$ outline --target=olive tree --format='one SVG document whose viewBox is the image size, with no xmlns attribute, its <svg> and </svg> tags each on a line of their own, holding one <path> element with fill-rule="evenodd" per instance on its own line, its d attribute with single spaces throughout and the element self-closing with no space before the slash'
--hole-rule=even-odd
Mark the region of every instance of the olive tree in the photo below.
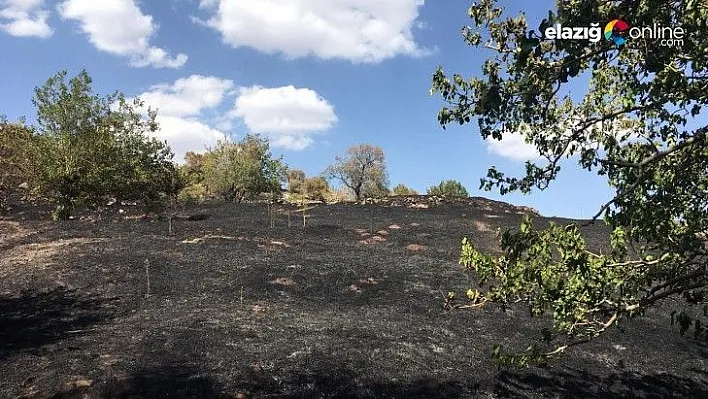
<svg viewBox="0 0 708 399">
<path fill-rule="evenodd" d="M 705 108 L 708 103 L 708 6 L 701 1 L 561 0 L 539 25 L 530 27 L 524 15 L 507 15 L 495 0 L 480 0 L 469 8 L 470 25 L 461 29 L 465 42 L 491 54 L 483 64 L 481 73 L 469 78 L 445 72 L 441 67 L 434 73 L 431 94 L 438 93 L 446 103 L 437 116 L 441 125 L 476 123 L 482 138 L 500 140 L 510 134 L 519 134 L 539 151 L 543 162 L 527 162 L 523 176 L 510 176 L 491 167 L 480 186 L 487 190 L 498 188 L 501 194 L 545 189 L 561 172 L 561 161 L 574 160 L 580 167 L 605 179 L 616 193 L 598 208 L 593 223 L 602 219 L 611 229 L 611 250 L 598 253 L 588 249 L 575 223 L 538 230 L 526 216 L 517 231 L 501 234 L 502 257 L 482 253 L 464 239 L 460 263 L 476 272 L 479 286 L 469 288 L 465 305 L 452 293 L 448 296 L 449 307 L 479 307 L 491 302 L 507 305 L 516 302 L 528 305 L 532 315 L 553 314 L 553 324 L 544 330 L 543 339 L 518 352 L 495 346 L 494 355 L 500 362 L 518 365 L 533 361 L 544 361 L 570 347 L 593 340 L 623 319 L 645 314 L 647 309 L 671 298 L 684 299 L 678 314 L 682 332 L 692 327 L 696 336 L 705 336 L 703 313 L 691 311 L 695 305 L 706 305 L 708 206 L 708 146 Z M 626 37 L 626 32 L 613 30 L 608 40 L 584 41 L 545 37 L 549 28 L 557 24 L 567 27 L 588 27 L 592 23 L 605 24 L 624 15 L 631 26 L 679 26 L 686 32 L 679 46 L 664 46 L 659 39 Z M 591 81 L 580 99 L 569 96 L 568 83 L 582 75 Z"/>
<path fill-rule="evenodd" d="M 26 183 L 33 183 L 34 175 L 37 159 L 35 149 L 35 143 L 33 131 L 21 121 L 17 123 L 11 123 L 6 120 L 4 116 L 0 116 L 0 212 L 6 209 L 10 197 L 20 192 L 20 187 Z"/>
<path fill-rule="evenodd" d="M 288 192 L 292 194 L 302 194 L 303 187 L 304 181 L 305 183 L 306 177 L 305 172 L 301 170 L 288 170 L 287 174 L 288 186 Z"/>
<path fill-rule="evenodd" d="M 156 113 L 148 108 L 147 117 L 138 111 L 145 106 L 139 98 L 129 101 L 119 92 L 104 96 L 93 93 L 91 86 L 92 80 L 84 70 L 67 82 L 67 71 L 61 71 L 51 78 L 41 87 L 36 88 L 32 101 L 37 110 L 38 134 L 36 140 L 39 156 L 38 182 L 41 191 L 56 203 L 55 218 L 66 219 L 73 214 L 77 205 L 98 206 L 110 198 L 138 200 L 149 206 L 172 194 L 176 188 L 176 168 L 172 161 L 173 154 L 166 143 L 158 141 L 149 135 L 157 131 Z"/>
<path fill-rule="evenodd" d="M 428 187 L 427 194 L 429 195 L 451 197 L 451 198 L 458 197 L 466 198 L 470 196 L 469 195 L 465 187 L 459 181 L 453 180 L 444 180 L 436 186 Z"/>
<path fill-rule="evenodd" d="M 213 193 L 220 195 L 229 201 L 241 202 L 246 196 L 264 193 L 279 195 L 282 182 L 286 181 L 287 175 L 287 168 L 281 158 L 273 158 L 267 139 L 258 135 L 246 135 L 242 141 L 234 142 L 223 140 L 205 154 L 204 165 L 205 182 L 208 190 Z"/>
<path fill-rule="evenodd" d="M 412 189 L 401 183 L 397 185 L 392 189 L 392 195 L 397 196 L 416 196 L 419 194 L 414 190 Z"/>
<path fill-rule="evenodd" d="M 326 177 L 339 180 L 348 188 L 352 190 L 357 201 L 367 196 L 375 197 L 380 196 L 387 195 L 388 191 L 388 176 L 386 168 L 384 151 L 380 147 L 365 143 L 350 147 L 346 151 L 346 157 L 337 156 L 334 163 L 327 168 L 324 173 Z"/>
</svg>

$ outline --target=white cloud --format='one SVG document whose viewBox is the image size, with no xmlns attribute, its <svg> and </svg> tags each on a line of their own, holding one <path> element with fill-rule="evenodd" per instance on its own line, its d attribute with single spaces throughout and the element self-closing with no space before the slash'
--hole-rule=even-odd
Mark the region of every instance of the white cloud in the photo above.
<svg viewBox="0 0 708 399">
<path fill-rule="evenodd" d="M 158 110 L 157 120 L 161 129 L 153 135 L 159 139 L 167 141 L 175 154 L 175 160 L 181 164 L 184 160 L 184 154 L 188 151 L 202 152 L 209 146 L 213 146 L 218 141 L 226 138 L 226 134 L 222 131 L 214 128 L 203 121 L 205 111 L 213 110 L 221 105 L 226 97 L 230 94 L 234 86 L 234 81 L 209 76 L 193 75 L 177 80 L 171 84 L 161 84 L 153 86 L 146 92 L 138 96 L 146 105 Z"/>
<path fill-rule="evenodd" d="M 519 161 L 536 160 L 541 158 L 538 151 L 534 145 L 525 142 L 524 136 L 519 133 L 507 133 L 502 136 L 502 140 L 497 140 L 490 137 L 490 138 L 486 140 L 488 151 L 510 159 Z"/>
<path fill-rule="evenodd" d="M 153 86 L 148 92 L 142 94 L 140 98 L 148 105 L 159 110 L 159 115 L 180 116 L 194 116 L 206 109 L 214 108 L 220 105 L 228 93 L 234 86 L 234 82 L 230 80 L 217 78 L 212 76 L 192 75 L 185 78 L 179 79 L 172 84 L 162 84 Z"/>
<path fill-rule="evenodd" d="M 284 135 L 279 135 L 271 138 L 270 143 L 273 147 L 278 147 L 285 148 L 291 150 L 298 151 L 303 150 L 311 145 L 313 141 L 311 137 L 303 135 L 290 135 L 286 134 Z"/>
<path fill-rule="evenodd" d="M 149 45 L 150 40 L 159 27 L 154 22 L 152 16 L 143 14 L 134 0 L 67 0 L 57 6 L 58 13 L 65 19 L 78 21 L 82 31 L 89 37 L 89 41 L 99 50 L 130 58 L 130 66 L 139 67 L 152 66 L 158 68 L 178 68 L 185 64 L 188 58 L 184 53 L 172 57 L 163 49 Z"/>
<path fill-rule="evenodd" d="M 160 130 L 152 135 L 162 141 L 166 141 L 175 155 L 174 160 L 180 164 L 184 162 L 185 153 L 189 151 L 200 152 L 204 152 L 207 148 L 215 145 L 219 140 L 223 140 L 227 137 L 225 133 L 219 130 L 215 129 L 195 118 L 183 118 L 171 116 L 158 116 L 157 121 L 160 126 Z"/>
<path fill-rule="evenodd" d="M 586 127 L 582 133 L 589 138 L 590 143 L 577 144 L 573 155 L 570 155 L 571 150 L 569 146 L 564 156 L 577 156 L 583 148 L 594 148 L 604 150 L 602 144 L 594 145 L 601 135 L 612 135 L 621 142 L 635 142 L 641 140 L 641 135 L 637 132 L 641 130 L 640 125 L 632 125 L 632 121 L 622 121 L 617 120 L 604 123 L 597 122 Z M 517 161 L 536 160 L 543 159 L 535 145 L 527 143 L 521 132 L 528 131 L 522 124 L 519 131 L 503 133 L 501 141 L 491 138 L 486 140 L 487 148 L 489 152 Z M 545 132 L 549 139 L 552 135 L 562 142 L 574 134 L 574 130 L 583 127 L 586 122 L 586 117 L 573 116 L 566 121 L 567 126 L 560 132 Z"/>
<path fill-rule="evenodd" d="M 49 15 L 48 11 L 44 7 L 44 0 L 5 0 L 0 3 L 0 29 L 13 36 L 22 37 L 31 37 L 48 38 L 54 33 L 47 22 Z"/>
<path fill-rule="evenodd" d="M 220 32 L 225 43 L 235 47 L 250 47 L 266 53 L 280 53 L 291 59 L 312 55 L 324 59 L 343 59 L 359 62 L 375 63 L 399 55 L 419 56 L 430 53 L 417 45 L 411 32 L 418 22 L 418 12 L 424 1 L 420 0 L 242 0 L 201 0 L 200 8 L 211 13 L 210 17 L 201 23 Z"/>
<path fill-rule="evenodd" d="M 167 141 L 175 154 L 175 161 L 182 163 L 187 150 L 201 152 L 218 141 L 227 138 L 226 132 L 237 120 L 251 133 L 261 133 L 269 138 L 272 146 L 296 150 L 305 149 L 313 143 L 311 134 L 328 130 L 337 122 L 333 107 L 313 90 L 288 86 L 276 88 L 264 88 L 259 86 L 236 88 L 233 81 L 210 76 L 192 75 L 172 82 L 155 85 L 138 96 L 145 104 L 144 113 L 148 106 L 158 110 L 157 120 L 161 129 L 153 135 L 159 139 Z M 236 96 L 234 108 L 227 112 L 220 112 L 219 108 L 232 96 Z"/>
<path fill-rule="evenodd" d="M 326 131 L 336 124 L 338 120 L 332 105 L 313 90 L 305 88 L 296 88 L 292 86 L 286 86 L 274 88 L 266 88 L 258 86 L 240 88 L 234 109 L 229 113 L 232 117 L 241 118 L 250 132 L 266 134 L 270 137 L 273 145 L 295 150 L 302 150 L 313 142 L 309 136 L 313 133 Z"/>
</svg>

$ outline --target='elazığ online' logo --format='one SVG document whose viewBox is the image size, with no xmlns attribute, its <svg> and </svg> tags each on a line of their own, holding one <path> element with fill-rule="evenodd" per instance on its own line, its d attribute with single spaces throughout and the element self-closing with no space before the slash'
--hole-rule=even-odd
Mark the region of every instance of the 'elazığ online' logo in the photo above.
<svg viewBox="0 0 708 399">
<path fill-rule="evenodd" d="M 600 41 L 604 33 L 605 39 L 612 41 L 618 47 L 626 44 L 628 39 L 635 40 L 639 39 L 656 41 L 661 46 L 674 47 L 683 45 L 683 37 L 685 33 L 684 29 L 679 26 L 663 26 L 655 23 L 651 26 L 636 27 L 630 27 L 628 23 L 620 19 L 614 19 L 605 25 L 604 32 L 598 23 L 592 23 L 588 26 L 563 26 L 559 23 L 549 26 L 544 30 L 543 35 L 546 40 L 568 39 L 573 40 L 586 40 L 592 43 L 596 43 Z"/>
<path fill-rule="evenodd" d="M 623 45 L 626 41 L 625 37 L 622 35 L 629 31 L 629 25 L 624 21 L 620 19 L 614 19 L 608 23 L 605 27 L 604 31 L 604 35 L 607 40 L 612 40 L 618 46 Z"/>
</svg>

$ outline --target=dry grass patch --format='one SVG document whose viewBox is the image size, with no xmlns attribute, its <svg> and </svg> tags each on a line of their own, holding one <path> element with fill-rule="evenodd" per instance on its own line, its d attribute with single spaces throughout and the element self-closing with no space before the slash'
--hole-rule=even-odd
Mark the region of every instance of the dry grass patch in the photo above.
<svg viewBox="0 0 708 399">
<path fill-rule="evenodd" d="M 251 307 L 252 312 L 258 314 L 266 313 L 267 307 L 265 304 L 261 302 L 256 302 L 258 303 L 254 303 Z"/>
<path fill-rule="evenodd" d="M 5 266 L 0 272 L 0 278 L 13 273 L 7 266 L 14 264 L 26 266 L 30 265 L 34 268 L 44 269 L 48 264 L 49 259 L 70 247 L 110 241 L 108 238 L 90 238 L 78 237 L 80 238 L 60 239 L 55 241 L 40 243 L 31 243 L 18 245 L 4 252 L 1 260 Z"/>
<path fill-rule="evenodd" d="M 377 234 L 381 236 L 388 236 L 389 234 L 389 232 L 385 230 L 380 230 L 376 232 L 378 233 Z"/>
<path fill-rule="evenodd" d="M 413 252 L 420 252 L 425 250 L 426 248 L 425 246 L 418 244 L 410 244 L 406 246 L 406 249 Z"/>
<path fill-rule="evenodd" d="M 376 285 L 379 283 L 374 278 L 370 277 L 366 279 L 360 279 L 359 278 L 358 283 L 352 284 L 348 287 L 348 291 L 354 292 L 357 293 L 361 293 L 363 289 L 363 286 L 369 286 Z"/>
<path fill-rule="evenodd" d="M 293 286 L 297 284 L 290 278 L 284 277 L 280 277 L 270 281 L 271 285 L 272 284 L 284 286 Z"/>
<path fill-rule="evenodd" d="M 189 244 L 195 244 L 203 242 L 210 239 L 218 239 L 227 240 L 244 241 L 248 238 L 241 236 L 235 237 L 229 236 L 215 235 L 207 234 L 207 235 L 190 240 L 184 240 L 180 243 Z"/>
<path fill-rule="evenodd" d="M 372 237 L 357 241 L 361 244 L 366 245 L 370 245 L 372 244 L 386 242 L 387 240 L 386 238 L 376 235 L 378 236 L 372 236 Z"/>
<path fill-rule="evenodd" d="M 391 224 L 393 225 L 388 226 L 388 229 L 395 230 L 401 229 L 401 226 L 400 226 L 396 224 Z"/>
<path fill-rule="evenodd" d="M 492 232 L 494 231 L 489 224 L 483 222 L 478 220 L 474 220 L 473 224 L 476 229 L 481 232 Z"/>
</svg>

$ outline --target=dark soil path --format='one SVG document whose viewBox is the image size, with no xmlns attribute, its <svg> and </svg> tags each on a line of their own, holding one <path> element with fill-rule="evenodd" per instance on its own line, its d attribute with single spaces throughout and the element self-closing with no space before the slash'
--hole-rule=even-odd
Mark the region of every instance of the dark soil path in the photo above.
<svg viewBox="0 0 708 399">
<path fill-rule="evenodd" d="M 594 343 L 575 350 L 547 369 L 497 370 L 489 357 L 493 342 L 521 345 L 538 333 L 538 321 L 529 319 L 521 309 L 500 313 L 493 310 L 442 312 L 444 292 L 464 289 L 469 278 L 457 264 L 460 239 L 468 235 L 481 249 L 496 250 L 495 229 L 515 227 L 520 215 L 491 204 L 487 206 L 442 205 L 425 209 L 371 205 L 329 205 L 310 209 L 304 230 L 301 217 L 277 214 L 272 228 L 266 204 L 204 205 L 189 211 L 209 213 L 209 219 L 197 221 L 175 220 L 173 235 L 168 235 L 166 222 L 104 217 L 102 221 L 79 220 L 56 223 L 18 214 L 0 222 L 0 397 L 74 398 L 191 397 L 400 397 L 708 397 L 707 348 L 677 335 L 664 316 L 627 323 L 625 332 L 615 331 Z M 597 247 L 606 233 L 599 226 L 585 230 L 586 238 Z"/>
</svg>

